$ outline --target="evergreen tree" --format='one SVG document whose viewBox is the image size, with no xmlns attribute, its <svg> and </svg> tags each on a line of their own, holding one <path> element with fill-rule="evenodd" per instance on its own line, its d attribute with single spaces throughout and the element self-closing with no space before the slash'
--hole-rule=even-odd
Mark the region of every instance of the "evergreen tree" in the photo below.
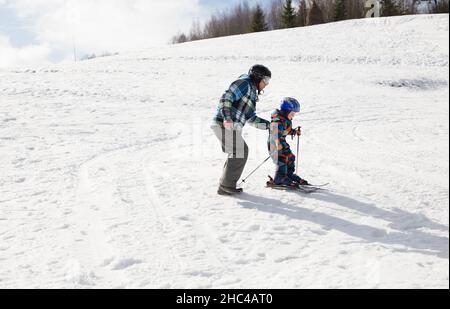
<svg viewBox="0 0 450 309">
<path fill-rule="evenodd" d="M 295 15 L 295 11 L 292 5 L 292 0 L 286 0 L 286 2 L 284 6 L 283 7 L 282 19 L 284 27 L 287 28 L 291 28 L 295 26 L 295 20 L 296 16 Z"/>
<path fill-rule="evenodd" d="M 253 13 L 252 18 L 251 26 L 250 28 L 251 32 L 256 32 L 267 31 L 268 29 L 264 12 L 259 4 L 258 4 L 255 9 Z"/>
</svg>

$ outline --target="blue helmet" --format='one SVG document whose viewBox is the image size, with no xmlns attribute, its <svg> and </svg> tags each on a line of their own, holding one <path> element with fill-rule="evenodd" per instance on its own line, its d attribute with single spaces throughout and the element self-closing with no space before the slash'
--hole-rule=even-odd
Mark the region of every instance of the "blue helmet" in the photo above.
<svg viewBox="0 0 450 309">
<path fill-rule="evenodd" d="M 281 110 L 298 113 L 300 112 L 301 106 L 299 102 L 294 98 L 286 97 L 281 101 L 280 110 Z"/>
</svg>

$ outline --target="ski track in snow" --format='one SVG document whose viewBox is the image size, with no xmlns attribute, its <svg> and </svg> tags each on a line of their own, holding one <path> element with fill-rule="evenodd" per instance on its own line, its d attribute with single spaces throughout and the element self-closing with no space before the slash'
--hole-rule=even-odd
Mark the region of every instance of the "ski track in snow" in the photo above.
<svg viewBox="0 0 450 309">
<path fill-rule="evenodd" d="M 80 63 L 43 68 L 0 70 L 0 144 L 2 172 L 0 178 L 0 287 L 81 288 L 414 288 L 448 288 L 448 15 L 355 21 L 184 44 Z M 299 96 L 304 103 L 304 111 L 296 120 L 303 126 L 300 161 L 301 174 L 314 182 L 331 181 L 330 190 L 309 195 L 265 189 L 266 176 L 274 170 L 270 161 L 249 180 L 243 195 L 235 198 L 216 196 L 216 189 L 224 158 L 219 145 L 208 127 L 219 96 L 233 78 L 255 62 L 263 62 L 272 68 L 276 77 L 258 105 L 261 116 L 268 118 L 281 96 Z M 244 132 L 251 152 L 245 175 L 266 158 L 266 133 L 251 128 Z M 229 40 L 242 46 L 242 50 L 223 50 Z M 358 31 L 374 31 L 367 41 Z"/>
</svg>

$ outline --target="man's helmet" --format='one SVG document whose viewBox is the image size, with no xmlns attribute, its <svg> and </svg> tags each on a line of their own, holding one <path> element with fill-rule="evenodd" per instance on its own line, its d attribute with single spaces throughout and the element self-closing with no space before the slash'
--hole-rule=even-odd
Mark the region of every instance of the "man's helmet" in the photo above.
<svg viewBox="0 0 450 309">
<path fill-rule="evenodd" d="M 262 65 L 256 64 L 258 65 L 254 65 L 249 71 L 249 76 L 256 79 L 257 80 L 266 80 L 268 85 L 268 83 L 272 77 L 272 74 L 270 70 L 266 67 Z"/>
</svg>

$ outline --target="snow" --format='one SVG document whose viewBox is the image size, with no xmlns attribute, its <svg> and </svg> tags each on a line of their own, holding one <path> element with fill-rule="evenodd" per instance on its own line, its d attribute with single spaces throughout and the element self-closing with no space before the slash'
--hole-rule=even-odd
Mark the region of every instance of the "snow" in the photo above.
<svg viewBox="0 0 450 309">
<path fill-rule="evenodd" d="M 423 15 L 353 21 L 194 42 L 72 64 L 0 69 L 0 288 L 449 288 L 449 50 L 448 15 Z M 302 177 L 317 183 L 331 181 L 330 191 L 308 195 L 265 189 L 266 176 L 275 170 L 270 162 L 258 171 L 245 187 L 246 193 L 238 198 L 220 197 L 215 193 L 225 157 L 209 126 L 220 96 L 232 81 L 255 63 L 263 63 L 273 70 L 274 77 L 258 106 L 260 116 L 268 118 L 282 96 L 296 96 L 303 102 L 303 113 L 294 121 L 303 127 L 300 161 Z M 245 135 L 251 150 L 246 175 L 267 157 L 266 132 L 246 127 Z"/>
</svg>

